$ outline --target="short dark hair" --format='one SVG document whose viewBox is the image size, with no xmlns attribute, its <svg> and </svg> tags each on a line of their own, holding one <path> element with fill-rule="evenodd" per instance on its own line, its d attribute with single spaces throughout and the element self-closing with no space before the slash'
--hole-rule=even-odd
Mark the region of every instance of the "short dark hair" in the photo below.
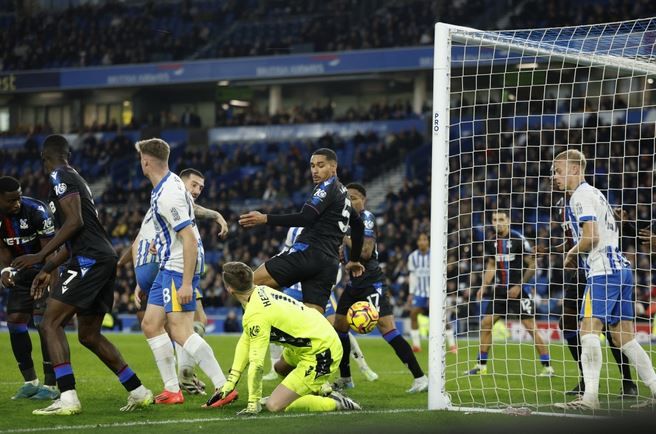
<svg viewBox="0 0 656 434">
<path fill-rule="evenodd" d="M 224 282 L 238 292 L 243 292 L 247 291 L 253 287 L 253 271 L 249 266 L 241 262 L 229 262 L 223 265 L 223 271 L 222 275 Z"/>
<path fill-rule="evenodd" d="M 508 218 L 510 218 L 511 214 L 510 210 L 509 210 L 505 208 L 498 208 L 493 210 L 492 209 L 490 216 L 491 217 L 495 214 L 502 214 L 506 216 Z"/>
<path fill-rule="evenodd" d="M 180 178 L 187 178 L 192 175 L 195 175 L 203 179 L 205 179 L 204 175 L 198 170 L 193 168 L 187 168 L 183 170 L 182 170 L 179 175 Z"/>
<path fill-rule="evenodd" d="M 313 152 L 312 155 L 320 155 L 325 156 L 327 160 L 337 162 L 337 157 L 336 153 L 332 150 L 328 148 L 320 148 Z"/>
<path fill-rule="evenodd" d="M 357 191 L 363 195 L 365 197 L 367 196 L 365 187 L 361 184 L 356 182 L 352 182 L 347 185 L 347 189 L 353 189 Z"/>
<path fill-rule="evenodd" d="M 68 156 L 70 151 L 70 147 L 68 141 L 64 136 L 55 134 L 53 135 L 49 135 L 44 141 L 43 146 L 43 150 L 51 154 L 55 154 L 61 156 Z"/>
<path fill-rule="evenodd" d="M 15 192 L 21 189 L 20 182 L 16 179 L 10 176 L 4 176 L 0 178 L 0 193 L 6 193 Z"/>
</svg>

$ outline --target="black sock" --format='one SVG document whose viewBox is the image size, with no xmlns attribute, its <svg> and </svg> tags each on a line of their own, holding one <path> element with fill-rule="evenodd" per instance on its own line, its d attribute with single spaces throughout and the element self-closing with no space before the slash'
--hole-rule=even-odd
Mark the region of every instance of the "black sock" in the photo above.
<svg viewBox="0 0 656 434">
<path fill-rule="evenodd" d="M 628 382 L 633 382 L 632 377 L 630 364 L 627 358 L 622 352 L 614 343 L 612 338 L 612 334 L 608 331 L 605 332 L 609 344 L 611 348 L 611 352 L 622 375 L 623 381 Z"/>
<path fill-rule="evenodd" d="M 8 323 L 8 327 L 10 334 L 10 340 L 13 353 L 18 364 L 19 369 L 25 381 L 32 381 L 37 379 L 31 354 L 32 350 L 32 343 L 28 331 L 27 323 Z"/>
<path fill-rule="evenodd" d="M 61 393 L 71 390 L 75 390 L 75 380 L 72 368 L 69 362 L 67 362 L 54 366 L 54 370 L 58 387 Z"/>
<path fill-rule="evenodd" d="M 41 350 L 43 359 L 44 384 L 50 386 L 56 386 L 56 381 L 55 374 L 49 355 L 46 342 L 44 338 L 40 339 Z"/>
<path fill-rule="evenodd" d="M 343 332 L 338 332 L 339 337 L 342 344 L 343 349 L 343 353 L 342 358 L 339 365 L 341 377 L 351 377 L 350 364 L 350 358 L 351 346 L 348 332 L 342 333 Z"/>
<path fill-rule="evenodd" d="M 392 346 L 400 360 L 409 368 L 414 378 L 418 378 L 424 376 L 424 372 L 419 365 L 410 345 L 407 342 L 396 329 L 394 329 L 387 333 L 382 337 Z"/>
<path fill-rule="evenodd" d="M 581 376 L 582 376 L 582 367 L 580 357 L 581 353 L 580 336 L 578 332 L 574 331 L 565 331 L 564 336 L 567 342 L 567 346 L 572 356 L 573 360 L 577 362 Z"/>
<path fill-rule="evenodd" d="M 142 385 L 141 381 L 135 373 L 130 369 L 128 365 L 123 366 L 116 374 L 118 376 L 119 380 L 126 390 L 130 392 L 135 389 Z"/>
</svg>

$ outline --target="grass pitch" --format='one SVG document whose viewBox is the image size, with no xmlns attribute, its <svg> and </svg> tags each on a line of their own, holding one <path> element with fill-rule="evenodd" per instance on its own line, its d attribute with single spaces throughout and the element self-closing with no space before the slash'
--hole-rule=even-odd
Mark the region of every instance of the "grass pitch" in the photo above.
<svg viewBox="0 0 656 434">
<path fill-rule="evenodd" d="M 83 409 L 82 414 L 69 417 L 32 416 L 32 410 L 49 404 L 28 400 L 11 401 L 11 397 L 22 381 L 12 354 L 7 333 L 0 333 L 0 364 L 3 368 L 0 382 L 0 432 L 126 432 L 171 432 L 227 429 L 232 431 L 248 433 L 279 432 L 289 433 L 314 432 L 418 432 L 471 431 L 532 428 L 550 426 L 560 423 L 559 418 L 545 417 L 514 418 L 500 414 L 472 414 L 465 412 L 427 412 L 427 394 L 409 395 L 404 392 L 412 382 L 411 375 L 396 357 L 387 343 L 379 337 L 359 339 L 369 365 L 381 376 L 377 382 L 367 382 L 352 362 L 352 368 L 356 388 L 347 393 L 363 406 L 364 411 L 359 413 L 301 414 L 272 414 L 265 412 L 256 417 L 245 419 L 234 414 L 246 405 L 246 380 L 238 384 L 241 400 L 222 409 L 201 409 L 205 397 L 187 395 L 185 405 L 155 406 L 131 413 L 122 413 L 118 410 L 125 402 L 127 394 L 114 375 L 86 349 L 80 346 L 74 335 L 68 335 L 72 350 L 72 361 Z M 551 345 L 551 352 L 557 376 L 553 378 L 536 378 L 539 367 L 532 344 L 496 344 L 491 353 L 490 374 L 482 377 L 465 377 L 462 373 L 476 361 L 477 345 L 472 341 L 461 341 L 458 355 L 447 354 L 447 386 L 454 404 L 470 407 L 504 408 L 509 405 L 541 411 L 553 411 L 550 404 L 567 399 L 563 393 L 577 383 L 577 369 L 562 345 Z M 161 390 L 162 384 L 150 350 L 143 335 L 108 334 L 109 339 L 117 345 L 130 365 L 147 387 L 157 393 Z M 602 404 L 618 410 L 623 405 L 617 394 L 621 385 L 615 365 L 604 364 L 601 387 Z M 208 336 L 208 340 L 225 372 L 230 367 L 237 340 L 236 336 Z M 33 356 L 41 378 L 38 336 L 31 331 L 34 349 Z M 427 353 L 417 353 L 421 366 L 427 370 Z M 268 395 L 277 382 L 265 382 L 264 395 Z M 641 387 L 641 394 L 647 395 L 646 387 Z"/>
</svg>

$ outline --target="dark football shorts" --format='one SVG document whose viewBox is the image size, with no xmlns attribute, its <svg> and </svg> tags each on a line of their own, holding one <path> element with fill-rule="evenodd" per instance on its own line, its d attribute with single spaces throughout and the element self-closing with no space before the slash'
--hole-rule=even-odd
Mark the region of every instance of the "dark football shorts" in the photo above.
<svg viewBox="0 0 656 434">
<path fill-rule="evenodd" d="M 534 300 L 530 298 L 522 291 L 520 297 L 521 298 L 508 299 L 506 287 L 496 287 L 493 300 L 487 299 L 483 299 L 482 303 L 483 305 L 481 311 L 486 315 L 497 315 L 501 316 L 512 315 L 519 315 L 521 319 L 533 318 L 535 315 Z"/>
<path fill-rule="evenodd" d="M 33 279 L 37 275 L 39 271 L 31 268 L 18 271 L 14 277 L 15 286 L 5 289 L 8 291 L 7 302 L 7 314 L 15 313 L 42 314 L 45 309 L 46 301 L 48 294 L 46 290 L 40 299 L 35 300 L 30 293 Z"/>
<path fill-rule="evenodd" d="M 266 269 L 280 287 L 290 287 L 300 281 L 304 302 L 318 305 L 323 307 L 327 304 L 338 273 L 339 264 L 337 258 L 333 258 L 314 248 L 308 246 L 303 250 L 297 250 L 293 249 L 288 252 L 280 254 L 268 260 L 265 264 Z"/>
<path fill-rule="evenodd" d="M 111 312 L 114 300 L 114 293 L 117 259 L 113 257 L 108 257 L 96 260 L 85 258 L 73 257 L 62 273 L 56 285 L 52 288 L 51 297 L 66 304 L 77 307 L 79 315 L 100 315 Z"/>
<path fill-rule="evenodd" d="M 362 288 L 358 288 L 354 289 L 350 284 L 346 286 L 338 302 L 336 313 L 345 316 L 350 306 L 359 301 L 366 301 L 373 305 L 379 313 L 380 317 L 388 316 L 393 314 L 393 308 L 391 304 L 386 286 L 381 283 Z"/>
<path fill-rule="evenodd" d="M 565 272 L 564 277 L 563 309 L 565 313 L 577 316 L 577 322 L 587 284 L 587 281 L 584 270 L 575 271 Z"/>
</svg>

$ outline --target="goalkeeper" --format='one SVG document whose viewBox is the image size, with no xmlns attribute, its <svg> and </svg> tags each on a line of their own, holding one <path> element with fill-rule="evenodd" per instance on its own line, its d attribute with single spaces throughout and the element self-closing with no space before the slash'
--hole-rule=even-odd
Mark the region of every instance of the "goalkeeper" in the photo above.
<svg viewBox="0 0 656 434">
<path fill-rule="evenodd" d="M 304 305 L 283 293 L 265 286 L 253 286 L 253 271 L 245 264 L 240 262 L 228 262 L 223 267 L 223 278 L 226 289 L 244 306 L 243 331 L 235 351 L 235 357 L 226 384 L 208 400 L 206 407 L 220 407 L 233 400 L 237 393 L 235 387 L 248 364 L 248 406 L 237 414 L 250 415 L 259 413 L 263 404 L 270 412 L 287 411 L 313 411 L 360 410 L 360 406 L 350 399 L 336 392 L 331 392 L 328 382 L 337 369 L 342 356 L 342 346 L 336 332 L 328 321 L 317 311 Z M 264 361 L 270 340 L 284 346 L 282 358 L 275 365 L 276 372 L 285 377 L 268 398 L 262 400 L 262 378 Z M 320 396 L 322 391 L 329 396 Z"/>
</svg>

